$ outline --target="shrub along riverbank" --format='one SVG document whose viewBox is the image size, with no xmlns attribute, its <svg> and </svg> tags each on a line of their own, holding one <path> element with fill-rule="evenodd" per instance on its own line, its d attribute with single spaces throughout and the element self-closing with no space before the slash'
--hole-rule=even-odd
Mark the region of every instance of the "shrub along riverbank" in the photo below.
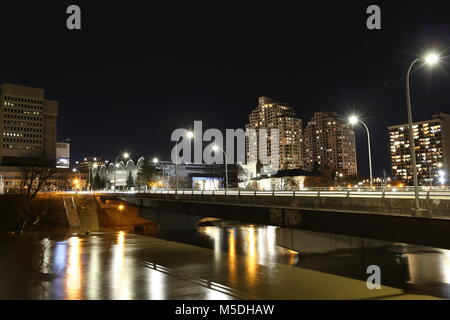
<svg viewBox="0 0 450 320">
<path fill-rule="evenodd" d="M 12 232 L 32 230 L 49 230 L 68 227 L 67 219 L 63 202 L 61 198 L 57 197 L 36 197 L 30 200 L 22 195 L 2 195 L 0 198 L 0 232 Z"/>
</svg>

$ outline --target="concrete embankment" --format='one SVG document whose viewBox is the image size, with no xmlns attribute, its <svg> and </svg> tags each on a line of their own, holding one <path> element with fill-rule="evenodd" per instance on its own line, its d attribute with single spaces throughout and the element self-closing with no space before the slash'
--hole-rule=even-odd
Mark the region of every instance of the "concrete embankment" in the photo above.
<svg viewBox="0 0 450 320">
<path fill-rule="evenodd" d="M 97 211 L 98 215 L 99 227 L 135 226 L 144 225 L 150 226 L 152 225 L 156 228 L 156 224 L 140 216 L 140 207 L 130 205 L 125 202 L 116 200 L 104 199 L 100 197 L 95 197 L 95 200 L 98 207 Z"/>
</svg>

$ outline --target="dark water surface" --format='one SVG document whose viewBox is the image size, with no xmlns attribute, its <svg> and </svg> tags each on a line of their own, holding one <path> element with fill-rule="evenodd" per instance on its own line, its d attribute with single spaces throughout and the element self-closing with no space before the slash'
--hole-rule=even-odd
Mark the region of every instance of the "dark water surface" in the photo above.
<svg viewBox="0 0 450 320">
<path fill-rule="evenodd" d="M 365 281 L 367 265 L 377 264 L 381 267 L 383 285 L 402 289 L 406 293 L 435 296 L 450 299 L 450 251 L 399 244 L 395 244 L 383 249 L 372 249 L 361 252 L 348 252 L 342 251 L 326 254 L 303 255 L 276 245 L 276 227 L 271 227 L 222 223 L 218 226 L 198 227 L 194 230 L 173 230 L 157 231 L 149 236 L 136 235 L 124 230 L 94 232 L 87 235 L 63 232 L 44 235 L 35 233 L 22 235 L 3 235 L 0 239 L 0 299 L 227 299 L 259 297 L 260 289 L 279 284 L 278 280 L 287 271 L 308 269 Z M 295 293 L 283 292 L 282 288 L 276 288 L 287 298 L 295 299 L 299 296 Z M 213 283 L 227 285 L 215 287 Z M 319 289 L 325 284 L 317 283 Z"/>
</svg>

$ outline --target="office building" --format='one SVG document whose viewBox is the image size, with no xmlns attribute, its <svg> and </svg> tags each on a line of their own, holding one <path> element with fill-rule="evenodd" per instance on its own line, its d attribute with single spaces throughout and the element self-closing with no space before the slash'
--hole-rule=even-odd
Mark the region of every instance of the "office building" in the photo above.
<svg viewBox="0 0 450 320">
<path fill-rule="evenodd" d="M 0 155 L 0 165 L 35 165 L 56 166 L 56 123 L 58 112 L 58 102 L 45 99 L 44 90 L 42 89 L 6 83 L 0 84 L 0 130 L 1 134 Z"/>
</svg>

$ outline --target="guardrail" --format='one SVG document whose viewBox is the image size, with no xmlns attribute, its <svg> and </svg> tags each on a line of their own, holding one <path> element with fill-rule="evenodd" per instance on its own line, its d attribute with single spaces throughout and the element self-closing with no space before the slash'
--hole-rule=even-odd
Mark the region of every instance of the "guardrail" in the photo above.
<svg viewBox="0 0 450 320">
<path fill-rule="evenodd" d="M 268 191 L 231 190 L 180 190 L 177 192 L 174 190 L 152 190 L 140 193 L 155 194 L 191 195 L 207 195 L 230 196 L 263 196 L 306 197 L 316 197 L 367 198 L 386 198 L 409 199 L 414 199 L 414 191 L 392 191 L 391 189 L 379 190 L 369 189 L 371 190 L 339 190 L 321 189 L 319 190 L 309 189 L 303 190 L 281 191 L 276 190 Z M 443 189 L 445 190 L 426 190 L 418 192 L 421 199 L 435 199 L 450 200 L 450 190 Z"/>
</svg>

